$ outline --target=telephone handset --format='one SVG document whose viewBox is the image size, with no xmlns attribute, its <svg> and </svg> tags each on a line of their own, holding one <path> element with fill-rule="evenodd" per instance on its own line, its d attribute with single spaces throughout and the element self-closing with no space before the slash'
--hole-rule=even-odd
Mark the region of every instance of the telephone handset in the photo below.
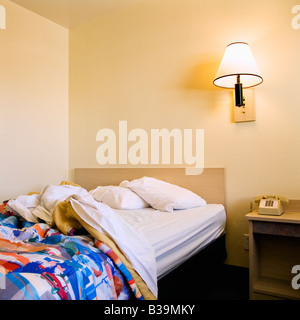
<svg viewBox="0 0 300 320">
<path fill-rule="evenodd" d="M 258 214 L 275 215 L 280 215 L 284 212 L 283 211 L 282 203 L 287 203 L 288 199 L 287 198 L 283 196 L 266 195 L 264 196 L 260 196 L 255 198 L 255 202 L 259 202 L 258 213 Z"/>
</svg>

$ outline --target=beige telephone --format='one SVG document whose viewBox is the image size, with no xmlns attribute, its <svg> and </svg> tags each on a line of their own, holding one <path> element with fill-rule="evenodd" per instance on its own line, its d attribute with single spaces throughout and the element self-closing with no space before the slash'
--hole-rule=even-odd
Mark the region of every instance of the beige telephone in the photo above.
<svg viewBox="0 0 300 320">
<path fill-rule="evenodd" d="M 288 199 L 287 198 L 283 196 L 266 195 L 264 196 L 260 196 L 255 198 L 255 202 L 259 203 L 258 210 L 258 214 L 275 215 L 281 215 L 283 212 L 283 208 L 282 203 L 287 203 Z"/>
</svg>

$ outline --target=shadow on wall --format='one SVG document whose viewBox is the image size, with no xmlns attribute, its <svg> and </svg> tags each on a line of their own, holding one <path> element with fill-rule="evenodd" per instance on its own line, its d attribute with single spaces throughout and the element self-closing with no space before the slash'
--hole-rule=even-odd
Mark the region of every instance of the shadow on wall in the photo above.
<svg viewBox="0 0 300 320">
<path fill-rule="evenodd" d="M 194 65 L 191 69 L 187 71 L 187 75 L 183 83 L 182 82 L 182 87 L 186 90 L 199 92 L 207 108 L 209 105 L 210 112 L 217 112 L 221 106 L 223 108 L 227 106 L 232 109 L 233 99 L 233 89 L 224 89 L 217 87 L 212 83 L 218 70 L 220 62 L 218 58 L 214 60 L 208 60 L 204 62 Z M 233 109 L 231 113 L 231 118 L 233 118 Z"/>
</svg>

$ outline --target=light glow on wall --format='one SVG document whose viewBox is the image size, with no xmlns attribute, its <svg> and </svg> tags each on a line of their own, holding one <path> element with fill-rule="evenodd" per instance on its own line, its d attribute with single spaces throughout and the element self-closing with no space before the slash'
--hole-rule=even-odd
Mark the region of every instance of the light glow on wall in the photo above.
<svg viewBox="0 0 300 320">
<path fill-rule="evenodd" d="M 4 30 L 5 28 L 6 30 L 6 10 L 4 6 L 0 5 L 0 29 Z"/>
</svg>

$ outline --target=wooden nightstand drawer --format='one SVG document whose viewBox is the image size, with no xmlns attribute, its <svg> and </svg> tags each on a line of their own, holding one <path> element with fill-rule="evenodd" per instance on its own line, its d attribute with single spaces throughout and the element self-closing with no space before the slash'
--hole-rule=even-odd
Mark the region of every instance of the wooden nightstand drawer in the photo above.
<svg viewBox="0 0 300 320">
<path fill-rule="evenodd" d="M 295 237 L 300 237 L 300 224 L 285 223 L 275 222 L 255 221 L 253 221 L 253 233 L 256 233 L 274 235 L 286 236 Z"/>
</svg>

